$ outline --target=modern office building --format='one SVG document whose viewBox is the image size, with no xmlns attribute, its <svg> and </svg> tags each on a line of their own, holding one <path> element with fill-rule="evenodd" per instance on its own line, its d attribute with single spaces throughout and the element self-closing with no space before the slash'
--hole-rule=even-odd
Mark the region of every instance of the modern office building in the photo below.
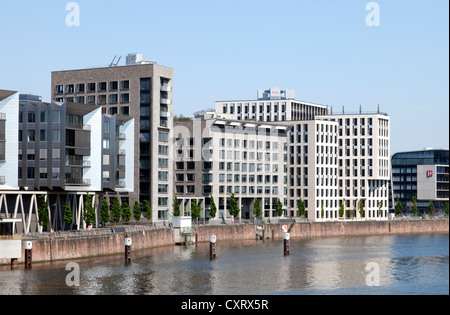
<svg viewBox="0 0 450 315">
<path fill-rule="evenodd" d="M 329 107 L 325 105 L 321 105 L 303 101 L 295 100 L 295 91 L 291 90 L 281 90 L 277 87 L 266 91 L 258 90 L 256 100 L 217 101 L 215 112 L 217 117 L 235 120 L 248 121 L 246 120 L 273 122 L 281 121 L 302 120 L 311 120 L 320 115 L 325 115 L 329 114 Z"/>
<path fill-rule="evenodd" d="M 274 210 L 278 200 L 286 207 L 286 153 L 287 143 L 286 132 L 290 127 L 274 123 L 259 123 L 248 121 L 240 121 L 217 118 L 211 118 L 205 111 L 206 117 L 197 113 L 197 119 L 180 121 L 174 120 L 174 128 L 175 154 L 174 158 L 175 174 L 174 184 L 175 188 L 175 193 L 181 204 L 181 209 L 189 210 L 192 199 L 198 199 L 204 212 L 203 217 L 210 217 L 209 211 L 211 203 L 210 196 L 213 196 L 217 209 L 215 219 L 232 220 L 227 210 L 230 203 L 230 195 L 234 194 L 240 209 L 239 218 L 246 219 L 254 217 L 252 211 L 255 199 L 259 199 L 264 218 L 274 218 Z"/>
<path fill-rule="evenodd" d="M 75 102 L 100 107 L 103 114 L 128 116 L 134 119 L 135 127 L 134 141 L 136 144 L 134 150 L 134 192 L 124 192 L 117 195 L 122 202 L 133 203 L 137 200 L 141 202 L 148 199 L 151 205 L 153 222 L 161 222 L 167 220 L 168 209 L 173 196 L 171 188 L 164 192 L 158 191 L 161 184 L 172 188 L 173 164 L 169 160 L 172 149 L 169 145 L 169 140 L 172 136 L 173 102 L 173 69 L 143 60 L 140 54 L 129 54 L 126 59 L 126 65 L 122 66 L 113 63 L 108 67 L 52 72 L 52 100 L 58 102 Z M 111 191 L 110 198 L 115 195 Z"/>
<path fill-rule="evenodd" d="M 393 204 L 394 206 L 397 196 L 402 204 L 404 210 L 411 208 L 412 203 L 412 199 L 415 195 L 417 199 L 417 204 L 419 212 L 428 212 L 429 201 L 432 201 L 436 209 L 444 209 L 445 203 L 449 201 L 449 149 L 424 149 L 424 150 L 401 152 L 397 153 L 392 156 L 392 175 L 393 195 L 394 199 Z"/>
<path fill-rule="evenodd" d="M 344 209 L 357 218 L 361 217 L 359 212 L 361 201 L 364 208 L 364 217 L 370 219 L 387 219 L 389 210 L 389 186 L 391 165 L 390 160 L 390 118 L 387 114 L 378 112 L 373 113 L 341 114 L 319 117 L 319 120 L 333 121 L 338 123 L 337 141 L 338 173 L 338 191 L 339 203 L 344 204 Z"/>
<path fill-rule="evenodd" d="M 338 191 L 338 143 L 337 139 L 338 127 L 338 122 L 315 119 L 307 121 L 294 121 L 286 122 L 287 126 L 291 126 L 287 135 L 288 144 L 287 153 L 287 214 L 294 217 L 298 216 L 298 204 L 301 199 L 304 203 L 308 220 L 313 221 L 338 219 L 339 200 Z"/>
</svg>

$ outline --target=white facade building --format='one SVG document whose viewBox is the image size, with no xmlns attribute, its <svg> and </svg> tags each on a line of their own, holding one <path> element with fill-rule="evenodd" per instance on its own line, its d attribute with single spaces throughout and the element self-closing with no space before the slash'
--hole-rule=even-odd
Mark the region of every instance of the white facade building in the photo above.
<svg viewBox="0 0 450 315">
<path fill-rule="evenodd" d="M 283 91 L 277 88 L 273 88 L 267 91 L 258 90 L 257 100 L 216 101 L 216 117 L 221 118 L 246 121 L 247 120 L 272 122 L 298 120 L 310 120 L 315 118 L 316 116 L 329 114 L 329 108 L 325 105 L 321 105 L 303 101 L 295 100 L 295 92 L 291 90 L 287 90 Z"/>
</svg>

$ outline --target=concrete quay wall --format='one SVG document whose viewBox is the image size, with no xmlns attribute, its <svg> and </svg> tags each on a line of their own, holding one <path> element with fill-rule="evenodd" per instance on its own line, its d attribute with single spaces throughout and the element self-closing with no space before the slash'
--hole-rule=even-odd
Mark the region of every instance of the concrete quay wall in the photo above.
<svg viewBox="0 0 450 315">
<path fill-rule="evenodd" d="M 144 230 L 125 233 L 125 232 L 102 235 L 94 235 L 74 237 L 52 237 L 32 239 L 33 245 L 33 262 L 39 262 L 63 260 L 73 260 L 92 257 L 121 254 L 125 252 L 124 241 L 126 234 L 132 238 L 132 251 L 164 246 L 171 246 L 175 244 L 174 229 L 169 228 L 152 229 L 148 228 Z M 318 222 L 307 222 L 286 224 L 290 230 L 291 238 L 314 237 L 354 236 L 392 234 L 444 233 L 449 233 L 449 219 L 440 219 L 438 220 L 372 221 Z M 250 224 L 236 224 L 232 225 L 210 225 L 193 227 L 198 242 L 209 242 L 210 235 L 216 235 L 218 242 L 225 241 L 254 239 L 264 230 L 266 238 L 282 239 L 284 233 L 282 229 L 283 224 L 254 225 Z M 0 264 L 10 264 L 10 260 L 0 259 Z M 24 263 L 24 252 L 17 262 Z"/>
</svg>

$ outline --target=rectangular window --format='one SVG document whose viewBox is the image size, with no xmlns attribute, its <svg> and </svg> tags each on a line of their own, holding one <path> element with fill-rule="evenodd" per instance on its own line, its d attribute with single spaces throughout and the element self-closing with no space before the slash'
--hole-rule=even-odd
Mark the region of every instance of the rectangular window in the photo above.
<svg viewBox="0 0 450 315">
<path fill-rule="evenodd" d="M 169 140 L 169 133 L 165 132 L 159 132 L 158 135 L 158 140 L 162 142 L 168 142 Z"/>
</svg>

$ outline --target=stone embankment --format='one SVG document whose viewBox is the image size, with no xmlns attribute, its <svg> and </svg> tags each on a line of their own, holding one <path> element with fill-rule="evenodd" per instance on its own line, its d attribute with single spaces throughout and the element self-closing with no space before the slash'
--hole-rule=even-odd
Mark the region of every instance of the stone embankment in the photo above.
<svg viewBox="0 0 450 315">
<path fill-rule="evenodd" d="M 28 240 L 33 241 L 32 257 L 33 263 L 40 262 L 63 260 L 73 260 L 85 258 L 120 254 L 124 254 L 124 241 L 127 234 L 132 240 L 132 251 L 164 246 L 171 246 L 175 244 L 174 228 L 153 228 L 149 226 L 136 226 L 132 228 L 110 229 L 99 231 L 92 231 L 84 235 L 60 233 L 37 237 L 22 237 L 23 241 Z M 449 233 L 449 218 L 428 220 L 358 221 L 323 222 L 303 222 L 286 224 L 292 238 L 355 236 L 391 234 L 442 233 Z M 246 224 L 212 225 L 197 226 L 193 227 L 193 232 L 197 237 L 197 242 L 209 242 L 210 235 L 216 235 L 217 241 L 246 240 L 255 239 L 264 232 L 265 238 L 282 239 L 284 233 L 282 228 L 283 224 Z M 17 262 L 24 263 L 24 254 Z M 10 262 L 0 260 L 0 264 L 10 264 Z"/>
</svg>

